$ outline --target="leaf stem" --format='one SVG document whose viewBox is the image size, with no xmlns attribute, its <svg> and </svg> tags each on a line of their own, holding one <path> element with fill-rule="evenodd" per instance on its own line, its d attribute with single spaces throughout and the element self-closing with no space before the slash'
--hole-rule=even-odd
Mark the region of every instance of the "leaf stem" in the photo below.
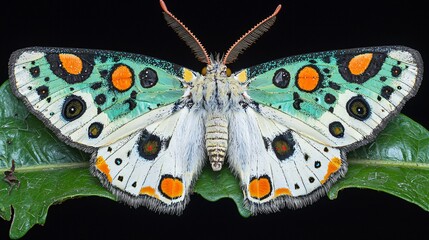
<svg viewBox="0 0 429 240">
<path fill-rule="evenodd" d="M 392 160 L 378 160 L 358 159 L 351 159 L 347 161 L 351 164 L 355 164 L 373 166 L 380 166 L 399 167 L 429 170 L 429 163 L 419 162 L 408 162 Z"/>
<path fill-rule="evenodd" d="M 62 169 L 81 168 L 85 168 L 89 167 L 89 162 L 77 162 L 73 163 L 69 163 L 51 164 L 31 166 L 26 166 L 18 167 L 17 165 L 16 172 L 32 172 L 37 171 Z M 9 169 L 0 169 L 0 172 L 4 171 Z"/>
</svg>

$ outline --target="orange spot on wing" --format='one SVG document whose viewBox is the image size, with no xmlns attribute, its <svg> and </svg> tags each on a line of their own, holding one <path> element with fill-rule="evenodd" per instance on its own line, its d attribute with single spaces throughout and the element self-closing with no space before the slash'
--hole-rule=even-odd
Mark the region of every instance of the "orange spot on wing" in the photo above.
<svg viewBox="0 0 429 240">
<path fill-rule="evenodd" d="M 336 157 L 332 158 L 328 165 L 328 168 L 323 180 L 321 182 L 322 184 L 326 182 L 333 173 L 337 172 L 340 168 L 342 163 L 340 158 Z"/>
<path fill-rule="evenodd" d="M 269 196 L 272 190 L 271 189 L 271 183 L 269 178 L 265 176 L 266 177 L 255 178 L 251 180 L 248 187 L 250 195 L 253 198 L 262 200 L 263 199 Z"/>
<path fill-rule="evenodd" d="M 348 65 L 348 67 L 351 73 L 355 75 L 359 75 L 365 72 L 365 71 L 368 67 L 373 57 L 373 54 L 371 53 L 367 53 L 365 54 L 361 54 L 356 56 L 351 59 Z"/>
<path fill-rule="evenodd" d="M 317 87 L 319 83 L 320 79 L 320 76 L 318 72 L 314 67 L 310 66 L 306 66 L 303 68 L 298 72 L 297 85 L 301 90 L 309 92 L 314 91 Z"/>
<path fill-rule="evenodd" d="M 95 165 L 98 170 L 105 174 L 109 182 L 112 182 L 112 178 L 110 174 L 110 170 L 103 157 L 102 156 L 98 156 L 96 160 L 96 161 Z"/>
<path fill-rule="evenodd" d="M 165 176 L 161 181 L 159 187 L 159 189 L 164 196 L 170 199 L 174 199 L 179 198 L 183 195 L 184 190 L 184 186 L 182 182 L 179 178 L 175 178 L 171 176 Z"/>
<path fill-rule="evenodd" d="M 142 187 L 140 191 L 140 195 L 148 195 L 156 198 L 160 198 L 159 197 L 156 193 L 156 190 L 153 188 L 149 186 L 145 186 L 147 187 Z"/>
<path fill-rule="evenodd" d="M 291 191 L 287 188 L 278 188 L 280 189 L 276 189 L 275 194 L 276 197 L 282 195 L 291 195 Z"/>
<path fill-rule="evenodd" d="M 114 88 L 120 91 L 125 91 L 132 87 L 133 83 L 133 76 L 132 72 L 130 68 L 124 65 L 120 65 L 113 70 L 111 77 L 111 81 Z"/>
<path fill-rule="evenodd" d="M 81 73 L 83 68 L 83 66 L 82 59 L 79 57 L 73 54 L 59 54 L 59 58 L 62 65 L 62 67 L 67 73 L 76 75 Z"/>
</svg>

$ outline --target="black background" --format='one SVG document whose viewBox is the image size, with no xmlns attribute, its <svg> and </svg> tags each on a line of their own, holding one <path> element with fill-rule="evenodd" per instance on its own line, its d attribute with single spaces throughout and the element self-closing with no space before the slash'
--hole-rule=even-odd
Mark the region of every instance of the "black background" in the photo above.
<svg viewBox="0 0 429 240">
<path fill-rule="evenodd" d="M 241 238 L 249 237 L 262 239 L 276 237 L 284 239 L 301 238 L 397 237 L 428 236 L 429 213 L 417 206 L 385 193 L 361 189 L 347 189 L 340 192 L 338 199 L 331 201 L 325 197 L 311 206 L 298 210 L 284 210 L 278 213 L 247 218 L 242 218 L 238 213 L 232 200 L 227 199 L 214 202 L 209 202 L 194 194 L 182 217 L 154 213 L 144 208 L 134 209 L 110 200 L 94 197 L 69 200 L 50 208 L 45 226 L 34 226 L 25 237 L 33 239 L 60 238 L 80 239 L 114 237 L 142 239 L 154 237 L 212 238 L 227 237 L 233 234 Z M 422 1 L 378 1 L 370 0 L 348 1 L 283 1 L 279 0 L 247 1 L 219 0 L 191 1 L 166 0 L 168 8 L 191 29 L 211 53 L 225 52 L 234 41 L 255 24 L 272 13 L 277 5 L 281 3 L 283 7 L 274 26 L 269 31 L 230 66 L 234 71 L 274 59 L 304 53 L 338 49 L 385 45 L 405 45 L 420 51 L 424 59 L 429 62 L 427 9 Z M 133 2 L 123 1 L 11 1 L 0 9 L 0 28 L 2 44 L 0 50 L 0 80 L 8 79 L 7 64 L 11 52 L 20 48 L 31 46 L 73 47 L 122 51 L 144 54 L 173 62 L 198 71 L 203 67 L 186 46 L 165 23 L 157 0 Z M 402 112 L 429 129 L 428 99 L 429 89 L 428 76 L 426 72 L 419 93 L 407 103 Z M 9 222 L 0 219 L 0 239 L 8 238 Z"/>
</svg>

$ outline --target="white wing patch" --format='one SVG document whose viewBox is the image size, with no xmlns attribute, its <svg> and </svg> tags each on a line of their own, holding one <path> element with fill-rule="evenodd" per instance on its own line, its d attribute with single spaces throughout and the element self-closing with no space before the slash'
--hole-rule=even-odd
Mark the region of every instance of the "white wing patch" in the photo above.
<svg viewBox="0 0 429 240">
<path fill-rule="evenodd" d="M 152 209 L 165 212 L 178 213 L 182 211 L 188 200 L 191 187 L 202 167 L 205 157 L 204 142 L 201 141 L 204 131 L 202 117 L 200 113 L 185 108 L 165 119 L 158 121 L 127 137 L 108 146 L 100 148 L 92 158 L 93 166 L 92 170 L 102 181 L 108 187 L 124 201 L 134 206 L 145 205 Z"/>
<path fill-rule="evenodd" d="M 325 146 L 301 135 L 281 124 L 265 117 L 248 107 L 246 110 L 236 112 L 230 115 L 230 142 L 228 154 L 230 165 L 239 174 L 245 195 L 245 199 L 252 212 L 276 211 L 286 205 L 291 208 L 301 207 L 315 201 L 327 191 L 334 180 L 345 174 L 347 167 L 344 155 L 340 149 Z"/>
</svg>

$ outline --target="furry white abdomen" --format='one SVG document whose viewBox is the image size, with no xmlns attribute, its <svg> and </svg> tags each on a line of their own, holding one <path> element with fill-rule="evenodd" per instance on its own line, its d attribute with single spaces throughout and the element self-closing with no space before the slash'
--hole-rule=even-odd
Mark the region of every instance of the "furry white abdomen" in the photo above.
<svg viewBox="0 0 429 240">
<path fill-rule="evenodd" d="M 206 148 L 210 163 L 213 170 L 216 171 L 220 171 L 224 162 L 227 148 L 228 140 L 228 121 L 225 116 L 217 112 L 211 114 L 207 116 L 205 124 L 206 130 L 205 136 Z"/>
</svg>

